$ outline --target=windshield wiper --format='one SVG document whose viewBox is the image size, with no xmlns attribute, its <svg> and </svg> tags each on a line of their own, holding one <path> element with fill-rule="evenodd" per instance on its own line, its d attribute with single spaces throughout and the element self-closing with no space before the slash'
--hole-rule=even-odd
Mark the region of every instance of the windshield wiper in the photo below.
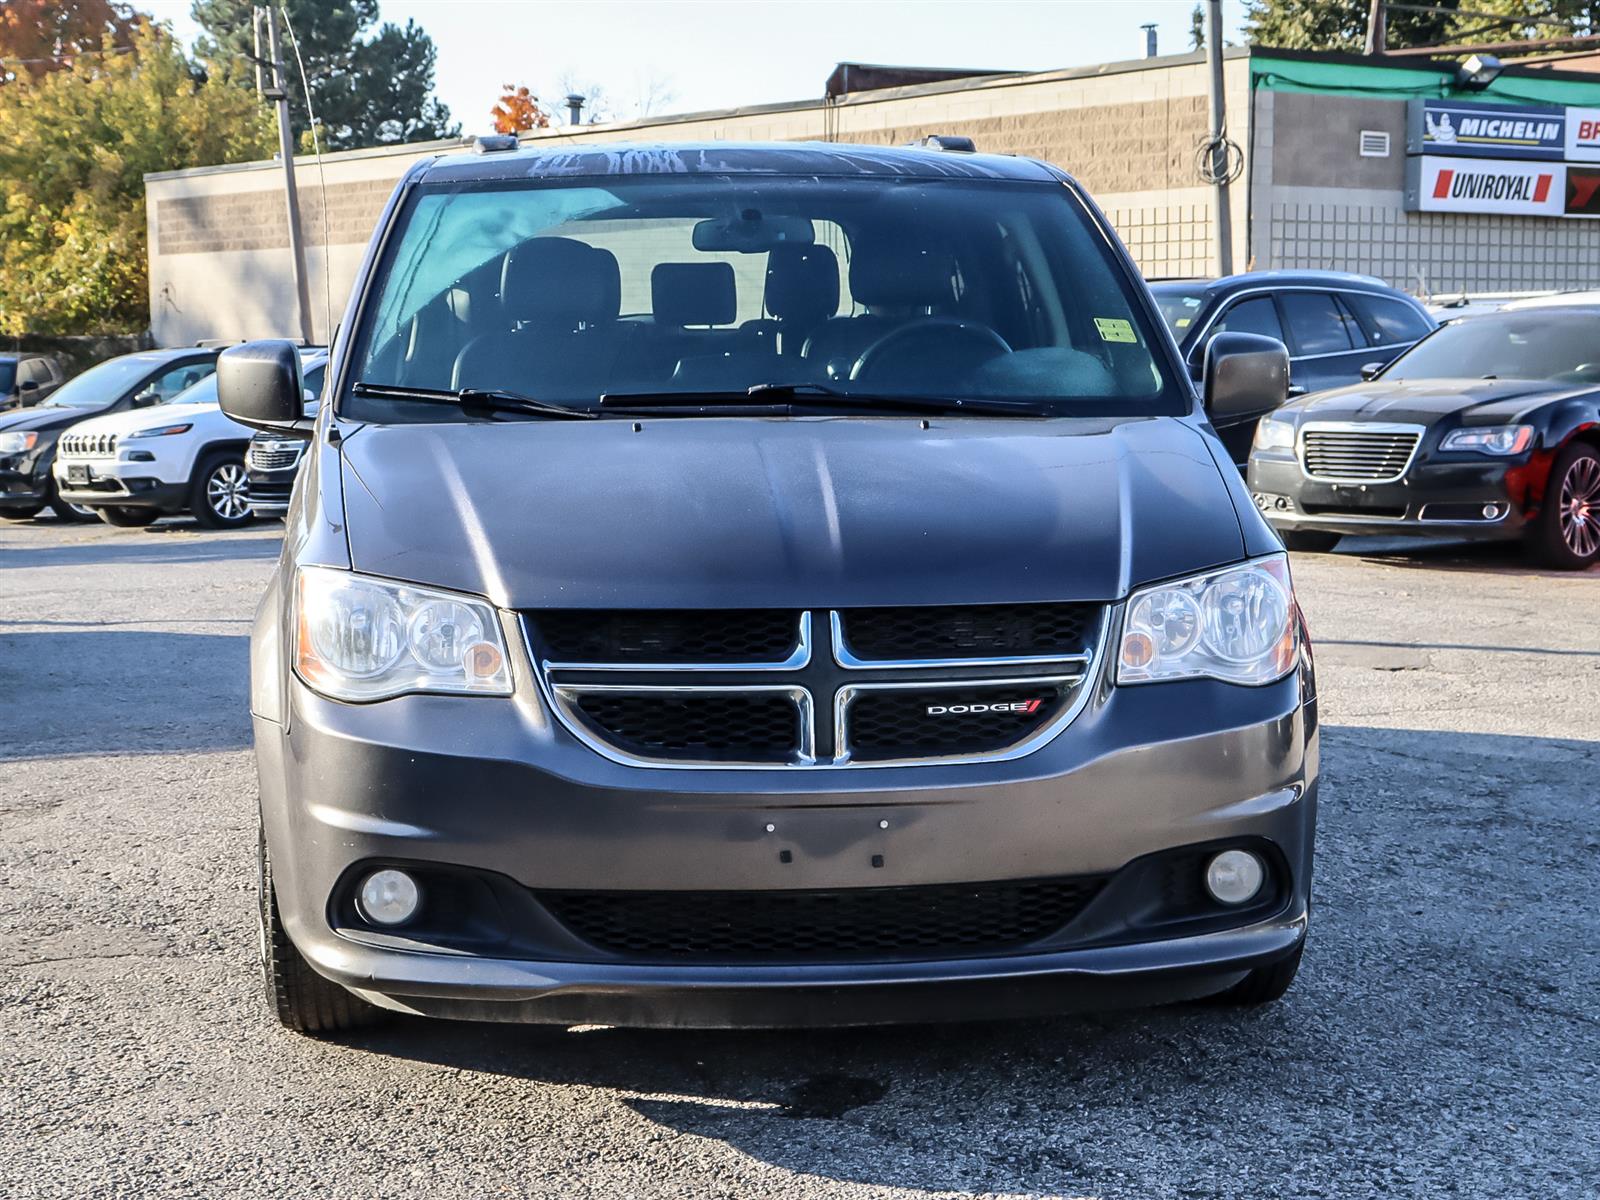
<svg viewBox="0 0 1600 1200">
<path fill-rule="evenodd" d="M 788 412 L 821 409 L 849 411 L 889 411 L 929 415 L 970 414 L 1024 417 L 1042 417 L 1050 414 L 1038 406 L 998 400 L 850 393 L 821 383 L 760 383 L 743 390 L 715 391 L 664 391 L 603 394 L 598 403 L 602 410 L 652 410 L 694 415 L 716 415 L 730 409 Z"/>
<path fill-rule="evenodd" d="M 514 412 L 556 419 L 595 419 L 599 414 L 591 410 L 570 408 L 546 402 L 508 390 L 471 388 L 453 390 L 376 384 L 357 382 L 352 389 L 353 393 L 362 397 L 454 404 L 469 412 Z"/>
</svg>

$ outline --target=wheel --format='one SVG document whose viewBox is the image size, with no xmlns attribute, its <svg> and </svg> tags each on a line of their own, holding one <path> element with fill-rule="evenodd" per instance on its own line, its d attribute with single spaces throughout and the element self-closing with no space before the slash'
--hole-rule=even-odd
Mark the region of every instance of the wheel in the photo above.
<svg viewBox="0 0 1600 1200">
<path fill-rule="evenodd" d="M 73 504 L 63 500 L 52 485 L 47 503 L 60 521 L 67 523 L 78 523 L 95 519 L 97 511 L 86 506 Z"/>
<path fill-rule="evenodd" d="M 1330 553 L 1341 540 L 1341 535 L 1332 533 L 1313 531 L 1279 531 L 1279 535 L 1285 546 L 1290 551 L 1306 553 Z"/>
<path fill-rule="evenodd" d="M 10 507 L 0 508 L 0 519 L 16 521 L 30 520 L 43 510 L 44 504 L 21 507 Z"/>
<path fill-rule="evenodd" d="M 1573 443 L 1558 456 L 1546 487 L 1543 507 L 1528 532 L 1528 546 L 1534 558 L 1543 565 L 1561 570 L 1581 570 L 1600 560 L 1600 451 L 1586 443 Z"/>
<path fill-rule="evenodd" d="M 1278 1000 L 1288 991 L 1298 972 L 1303 952 L 1303 942 L 1290 956 L 1276 963 L 1249 972 L 1245 978 L 1230 988 L 1208 999 L 1210 1004 L 1232 1007 L 1254 1007 Z"/>
<path fill-rule="evenodd" d="M 190 510 L 201 525 L 215 529 L 239 528 L 253 520 L 246 495 L 247 475 L 243 455 L 237 451 L 212 456 L 204 460 L 194 476 L 189 503 Z"/>
<path fill-rule="evenodd" d="M 267 1004 L 281 1025 L 294 1031 L 314 1035 L 329 1034 L 370 1026 L 384 1018 L 384 1011 L 369 1004 L 343 988 L 320 976 L 306 961 L 284 931 L 276 901 L 270 861 L 263 830 L 258 830 L 259 948 Z"/>
<path fill-rule="evenodd" d="M 155 522 L 161 515 L 156 509 L 126 506 L 105 506 L 94 510 L 96 516 L 106 524 L 122 528 L 130 528 L 145 527 Z"/>
</svg>

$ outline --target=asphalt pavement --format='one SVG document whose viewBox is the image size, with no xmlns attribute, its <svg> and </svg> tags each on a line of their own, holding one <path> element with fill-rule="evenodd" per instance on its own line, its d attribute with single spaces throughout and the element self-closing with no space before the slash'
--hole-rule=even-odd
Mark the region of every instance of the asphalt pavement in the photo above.
<svg viewBox="0 0 1600 1200">
<path fill-rule="evenodd" d="M 0 526 L 0 1196 L 673 1197 L 1087 1196 L 1136 1200 L 1170 1197 L 1595 1197 L 1600 1183 L 1600 569 L 1575 577 L 1530 569 L 1511 551 L 1379 552 L 1368 546 L 1293 562 L 1317 651 L 1325 768 L 1311 942 L 1298 983 L 1283 1002 L 1250 1013 L 1187 1008 L 1020 1022 L 819 1033 L 702 1033 L 548 1029 L 399 1020 L 377 1032 L 323 1043 L 270 1024 L 258 988 L 254 907 L 255 787 L 244 698 L 249 618 L 279 549 L 276 524 L 214 534 L 182 521 L 129 531 L 40 520 Z"/>
</svg>

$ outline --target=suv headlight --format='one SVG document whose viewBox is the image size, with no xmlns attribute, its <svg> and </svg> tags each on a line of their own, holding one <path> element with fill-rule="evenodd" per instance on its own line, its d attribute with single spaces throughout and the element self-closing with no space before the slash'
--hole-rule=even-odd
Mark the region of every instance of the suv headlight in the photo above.
<svg viewBox="0 0 1600 1200">
<path fill-rule="evenodd" d="M 506 649 L 494 609 L 482 600 L 329 568 L 307 567 L 297 573 L 293 622 L 295 672 L 319 693 L 341 700 L 370 701 L 415 692 L 437 692 L 510 695 L 512 683 Z"/>
<path fill-rule="evenodd" d="M 1292 423 L 1264 416 L 1258 423 L 1253 440 L 1253 449 L 1291 449 L 1295 439 L 1295 427 Z"/>
<path fill-rule="evenodd" d="M 188 432 L 193 427 L 191 423 L 179 423 L 145 429 L 125 434 L 122 440 L 178 435 Z"/>
<path fill-rule="evenodd" d="M 0 434 L 0 455 L 15 455 L 25 453 L 30 450 L 37 444 L 38 436 L 37 432 L 8 432 Z"/>
<path fill-rule="evenodd" d="M 1447 434 L 1441 443 L 1440 451 L 1462 451 L 1475 452 L 1498 456 L 1506 456 L 1521 453 L 1530 447 L 1534 439 L 1535 429 L 1529 425 L 1509 425 L 1457 429 Z"/>
<path fill-rule="evenodd" d="M 1279 680 L 1295 667 L 1299 656 L 1299 630 L 1287 558 L 1282 554 L 1139 590 L 1130 597 L 1125 611 L 1117 665 L 1117 683 L 1128 684 L 1206 677 L 1239 684 L 1260 685 Z"/>
</svg>

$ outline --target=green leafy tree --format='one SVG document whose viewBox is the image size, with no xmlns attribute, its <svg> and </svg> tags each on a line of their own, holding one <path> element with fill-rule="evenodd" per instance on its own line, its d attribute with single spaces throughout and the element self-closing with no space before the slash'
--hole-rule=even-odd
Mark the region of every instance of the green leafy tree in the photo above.
<svg viewBox="0 0 1600 1200">
<path fill-rule="evenodd" d="M 144 173 L 267 157 L 274 142 L 268 113 L 250 94 L 203 75 L 164 28 L 140 22 L 131 32 L 132 53 L 84 55 L 71 69 L 54 72 L 26 86 L 0 87 L 0 334 L 135 332 L 149 326 Z"/>
<path fill-rule="evenodd" d="M 1189 37 L 1191 50 L 1196 51 L 1206 49 L 1206 20 L 1202 5 L 1197 2 L 1191 14 Z"/>
<path fill-rule="evenodd" d="M 1369 0 L 1250 0 L 1244 24 L 1247 40 L 1253 44 L 1291 49 L 1311 49 L 1359 52 L 1364 48 L 1370 7 Z M 1447 14 L 1390 10 L 1387 19 L 1387 44 L 1389 48 L 1435 44 L 1446 40 L 1455 18 Z M 1457 0 L 1430 0 L 1433 6 L 1452 9 L 1460 6 Z"/>
<path fill-rule="evenodd" d="M 437 52 L 429 35 L 411 20 L 402 26 L 386 22 L 373 31 L 378 19 L 378 0 L 285 0 L 289 21 L 283 35 L 283 51 L 289 83 L 291 113 L 295 136 L 302 145 L 311 123 L 304 103 L 305 87 L 293 47 L 297 40 L 324 148 L 343 149 L 452 137 L 460 130 L 450 119 L 449 110 L 432 95 Z M 200 55 L 223 66 L 236 81 L 253 87 L 253 71 L 247 70 L 254 48 L 250 0 L 194 0 L 191 13 L 205 31 L 196 49 Z"/>
</svg>

